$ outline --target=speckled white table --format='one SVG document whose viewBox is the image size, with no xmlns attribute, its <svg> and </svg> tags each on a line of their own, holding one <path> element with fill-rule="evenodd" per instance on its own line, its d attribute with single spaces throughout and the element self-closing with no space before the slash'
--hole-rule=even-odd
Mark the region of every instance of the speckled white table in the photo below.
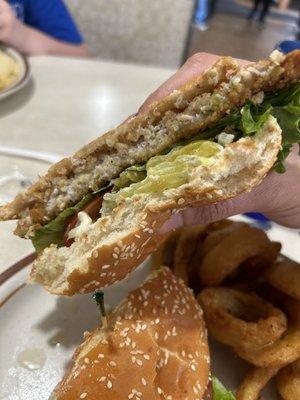
<svg viewBox="0 0 300 400">
<path fill-rule="evenodd" d="M 118 124 L 135 112 L 150 92 L 156 88 L 172 74 L 171 70 L 89 60 L 51 57 L 35 57 L 30 60 L 32 71 L 32 81 L 23 91 L 5 100 L 0 103 L 0 146 L 15 147 L 58 155 L 66 155 L 71 154 L 81 146 L 97 136 Z M 0 224 L 0 272 L 33 250 L 29 241 L 18 238 L 11 233 L 15 223 L 8 222 Z M 48 167 L 47 163 L 0 156 L 0 181 L 3 176 L 11 173 L 16 168 L 27 177 L 34 178 Z"/>
</svg>

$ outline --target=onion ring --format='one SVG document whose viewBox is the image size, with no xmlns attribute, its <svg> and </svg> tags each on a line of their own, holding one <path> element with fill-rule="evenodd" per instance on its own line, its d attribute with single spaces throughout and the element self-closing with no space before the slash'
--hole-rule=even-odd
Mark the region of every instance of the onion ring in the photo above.
<svg viewBox="0 0 300 400">
<path fill-rule="evenodd" d="M 215 339 L 234 348 L 242 346 L 247 349 L 265 346 L 275 342 L 286 331 L 286 318 L 283 312 L 269 303 L 266 302 L 255 294 L 240 292 L 233 289 L 221 287 L 204 289 L 198 296 L 198 300 L 203 309 L 206 323 L 209 331 Z"/>
<path fill-rule="evenodd" d="M 206 236 L 202 243 L 200 243 L 197 249 L 197 253 L 195 255 L 195 259 L 197 263 L 197 268 L 201 264 L 205 256 L 223 240 L 227 236 L 234 231 L 239 228 L 246 225 L 245 223 L 228 220 L 223 220 L 210 224 L 208 227 Z"/>
<path fill-rule="evenodd" d="M 265 253 L 274 254 L 274 247 L 264 232 L 256 228 L 245 225 L 235 230 L 227 236 L 205 256 L 199 268 L 199 276 L 201 284 L 208 286 L 215 286 L 219 285 L 243 263 L 247 260 L 261 255 Z"/>
<path fill-rule="evenodd" d="M 276 378 L 276 382 L 277 388 L 283 400 L 300 400 L 300 359 L 294 363 L 289 365 L 281 370 L 278 374 Z"/>
<path fill-rule="evenodd" d="M 286 298 L 282 303 L 282 307 L 287 311 L 289 323 L 288 328 L 281 338 L 272 344 L 262 348 L 253 348 L 251 351 L 243 346 L 235 348 L 237 355 L 249 362 L 259 367 L 276 366 L 283 366 L 295 362 L 300 356 L 300 302 L 297 301 L 291 298 Z"/>
<path fill-rule="evenodd" d="M 236 396 L 237 400 L 258 400 L 262 390 L 267 384 L 272 377 L 276 375 L 278 368 L 276 367 L 268 367 L 266 368 L 255 368 L 248 373 L 239 386 Z"/>
<path fill-rule="evenodd" d="M 174 264 L 173 271 L 175 275 L 183 280 L 187 285 L 191 281 L 193 281 L 192 276 L 191 265 L 191 261 L 196 250 L 198 242 L 203 236 L 205 232 L 207 225 L 199 225 L 197 226 L 188 227 L 183 229 L 179 237 L 175 251 L 174 258 Z"/>
<path fill-rule="evenodd" d="M 294 298 L 300 301 L 300 264 L 297 263 L 291 260 L 286 259 L 282 261 L 273 265 L 266 271 L 265 276 L 268 283 L 277 289 Z"/>
<path fill-rule="evenodd" d="M 249 349 L 244 346 L 234 348 L 237 355 L 252 364 L 259 367 L 265 367 L 269 366 L 273 367 L 285 365 L 293 362 L 300 358 L 300 327 L 293 326 L 288 328 L 282 338 L 278 340 L 274 343 L 268 346 L 261 348 L 252 348 L 249 352 Z"/>
</svg>

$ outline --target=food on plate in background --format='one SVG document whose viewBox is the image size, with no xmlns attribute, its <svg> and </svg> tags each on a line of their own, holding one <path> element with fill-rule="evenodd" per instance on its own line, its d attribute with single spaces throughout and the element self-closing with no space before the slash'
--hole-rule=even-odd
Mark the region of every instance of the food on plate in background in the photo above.
<svg viewBox="0 0 300 400">
<path fill-rule="evenodd" d="M 285 259 L 277 263 L 275 263 L 265 272 L 266 279 L 269 284 L 288 295 L 300 301 L 300 269 L 298 264 L 288 259 Z"/>
<path fill-rule="evenodd" d="M 299 364 L 300 354 L 300 302 L 298 297 L 300 264 L 280 254 L 281 245 L 271 241 L 264 232 L 245 223 L 227 220 L 211 224 L 184 228 L 172 233 L 177 242 L 173 243 L 173 256 L 169 254 L 169 259 L 174 261 L 168 264 L 174 274 L 185 277 L 186 282 L 194 291 L 203 309 L 204 317 L 209 334 L 216 340 L 233 348 L 237 355 L 255 367 L 246 374 L 237 391 L 237 400 L 258 400 L 262 390 L 272 378 L 276 377 L 277 388 L 284 400 L 298 400 L 300 384 Z M 188 248 L 189 234 L 191 239 L 191 248 L 187 249 L 188 259 L 182 250 L 182 238 Z M 175 262 L 186 267 L 186 272 L 175 268 Z M 160 249 L 160 260 L 164 259 L 163 243 Z M 174 258 L 176 253 L 182 260 Z M 200 232 L 196 240 L 194 234 Z M 198 279 L 195 285 L 195 275 Z"/>
<path fill-rule="evenodd" d="M 157 246 L 164 237 L 160 229 L 173 213 L 187 207 L 215 203 L 235 196 L 256 186 L 273 166 L 277 172 L 284 172 L 284 162 L 293 144 L 300 142 L 299 132 L 296 127 L 299 121 L 300 75 L 300 51 L 296 51 L 285 56 L 276 50 L 268 59 L 242 67 L 230 57 L 221 58 L 214 66 L 180 89 L 154 104 L 147 113 L 139 115 L 90 143 L 70 158 L 65 159 L 51 167 L 48 173 L 9 204 L 0 208 L 0 219 L 18 219 L 18 226 L 16 232 L 19 236 L 30 238 L 39 254 L 31 273 L 32 280 L 41 284 L 51 293 L 67 295 L 90 292 L 107 286 L 122 279 L 141 263 Z M 244 244 L 258 269 L 264 268 L 264 254 L 269 252 L 276 255 L 277 247 L 269 244 L 262 234 L 256 233 L 261 236 L 262 243 Z M 232 258 L 232 264 L 221 267 L 215 284 L 227 277 L 248 253 Z M 210 266 L 205 264 L 202 279 L 210 281 L 207 276 Z M 249 229 L 241 227 L 240 234 Z M 204 263 L 212 256 L 209 252 Z M 183 271 L 183 265 L 178 265 L 179 270 Z M 232 232 L 233 237 L 239 236 L 236 232 Z M 269 248 L 263 248 L 264 242 Z"/>
<path fill-rule="evenodd" d="M 0 91 L 2 91 L 12 85 L 18 78 L 20 73 L 20 69 L 18 63 L 10 56 L 0 49 Z"/>
<path fill-rule="evenodd" d="M 236 400 L 258 400 L 262 399 L 260 396 L 262 389 L 267 385 L 271 378 L 275 376 L 278 371 L 278 367 L 268 367 L 264 368 L 253 368 L 245 377 L 241 383 L 238 389 L 237 393 Z"/>
<path fill-rule="evenodd" d="M 226 287 L 219 287 L 204 288 L 198 296 L 198 300 L 202 307 L 206 316 L 206 323 L 209 331 L 215 339 L 234 348 L 238 347 L 242 347 L 246 350 L 254 348 L 260 348 L 271 344 L 278 340 L 286 330 L 287 326 L 286 316 L 281 310 L 268 303 L 255 294 L 242 292 Z"/>
<path fill-rule="evenodd" d="M 283 400 L 300 400 L 300 359 L 282 369 L 277 376 L 276 381 L 277 387 L 280 394 Z"/>
</svg>

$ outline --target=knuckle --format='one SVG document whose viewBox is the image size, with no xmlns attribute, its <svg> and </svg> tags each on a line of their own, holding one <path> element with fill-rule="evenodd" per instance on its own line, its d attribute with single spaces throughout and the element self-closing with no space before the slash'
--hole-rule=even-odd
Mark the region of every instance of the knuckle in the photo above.
<svg viewBox="0 0 300 400">
<path fill-rule="evenodd" d="M 186 63 L 193 65 L 197 65 L 202 64 L 204 59 L 209 56 L 209 54 L 204 52 L 198 52 L 194 54 L 189 58 L 188 59 Z"/>
</svg>

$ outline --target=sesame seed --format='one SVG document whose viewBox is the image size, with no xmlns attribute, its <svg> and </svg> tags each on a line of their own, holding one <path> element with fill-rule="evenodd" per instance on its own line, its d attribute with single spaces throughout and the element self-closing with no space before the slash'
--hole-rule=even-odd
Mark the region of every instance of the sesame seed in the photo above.
<svg viewBox="0 0 300 400">
<path fill-rule="evenodd" d="M 142 366 L 143 364 L 143 362 L 141 360 L 137 359 L 136 361 L 137 365 Z"/>
<path fill-rule="evenodd" d="M 109 379 L 107 383 L 107 388 L 110 389 L 112 388 L 112 383 Z"/>
<path fill-rule="evenodd" d="M 147 382 L 146 382 L 145 378 L 142 378 L 141 380 L 143 385 L 146 386 Z"/>
<path fill-rule="evenodd" d="M 88 359 L 87 356 L 84 360 L 85 363 L 88 364 L 90 363 L 89 357 Z"/>
<path fill-rule="evenodd" d="M 158 394 L 162 394 L 163 392 L 161 388 L 159 386 L 157 389 Z"/>
<path fill-rule="evenodd" d="M 116 362 L 112 361 L 110 361 L 109 364 L 113 367 L 115 367 L 117 365 Z"/>
<path fill-rule="evenodd" d="M 80 399 L 85 399 L 87 397 L 87 393 L 83 393 L 80 395 Z"/>
</svg>

